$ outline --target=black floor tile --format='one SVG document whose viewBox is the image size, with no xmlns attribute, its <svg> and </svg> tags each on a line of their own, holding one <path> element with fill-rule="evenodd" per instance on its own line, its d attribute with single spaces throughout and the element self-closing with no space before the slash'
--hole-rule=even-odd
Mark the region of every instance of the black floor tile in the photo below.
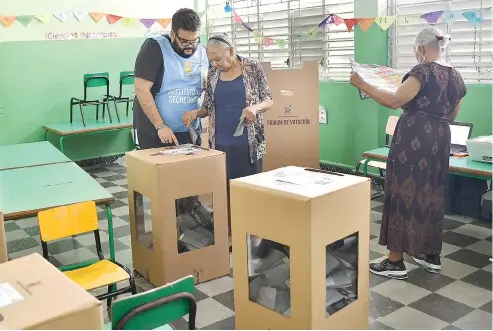
<svg viewBox="0 0 493 331">
<path fill-rule="evenodd" d="M 196 289 L 194 289 L 194 293 L 193 294 L 195 298 L 196 302 L 199 302 L 208 298 L 209 298 L 209 296 L 200 291 Z"/>
<path fill-rule="evenodd" d="M 479 220 L 474 220 L 474 221 L 470 223 L 477 226 L 484 227 L 490 229 L 492 229 L 492 222 L 490 222 Z"/>
<path fill-rule="evenodd" d="M 125 237 L 130 235 L 130 228 L 127 224 L 127 226 L 123 225 L 124 226 L 115 227 L 114 230 L 113 228 L 114 238 L 120 238 Z"/>
<path fill-rule="evenodd" d="M 443 221 L 443 230 L 452 230 L 464 225 L 464 223 L 462 222 L 446 218 Z"/>
<path fill-rule="evenodd" d="M 484 240 L 490 241 L 488 242 L 492 242 L 492 236 L 489 237 Z"/>
<path fill-rule="evenodd" d="M 233 316 L 228 318 L 227 318 L 203 328 L 203 330 L 235 330 L 235 317 Z"/>
<path fill-rule="evenodd" d="M 125 176 L 118 174 L 117 175 L 113 175 L 106 177 L 101 177 L 104 179 L 111 182 L 118 180 L 126 179 L 126 176 Z"/>
<path fill-rule="evenodd" d="M 370 324 L 370 330 L 394 330 L 394 329 L 384 324 L 377 321 L 374 321 L 374 322 Z"/>
<path fill-rule="evenodd" d="M 370 291 L 369 298 L 370 296 L 370 319 L 376 320 L 389 314 L 405 306 L 398 302 L 392 300 L 374 292 Z"/>
<path fill-rule="evenodd" d="M 379 285 L 390 280 L 390 278 L 385 277 L 377 275 L 370 273 L 370 277 L 369 281 L 370 289 Z"/>
<path fill-rule="evenodd" d="M 230 290 L 230 291 L 214 296 L 213 299 L 214 299 L 223 305 L 230 309 L 234 311 L 234 290 Z"/>
<path fill-rule="evenodd" d="M 107 214 L 106 210 L 102 210 L 104 211 L 101 211 L 97 213 L 98 219 L 99 221 L 104 220 L 108 219 L 107 218 Z"/>
<path fill-rule="evenodd" d="M 6 233 L 12 231 L 18 230 L 22 229 L 14 222 L 10 221 L 6 222 L 4 222 L 4 226 L 5 230 Z"/>
<path fill-rule="evenodd" d="M 442 234 L 442 241 L 449 244 L 460 247 L 464 248 L 473 244 L 481 240 L 479 240 L 479 239 L 464 235 L 451 231 L 449 231 Z"/>
<path fill-rule="evenodd" d="M 466 315 L 474 310 L 474 308 L 447 298 L 435 293 L 431 293 L 425 297 L 409 305 L 409 307 L 416 309 L 431 316 L 439 319 L 446 322 L 452 323 Z"/>
<path fill-rule="evenodd" d="M 126 204 L 121 201 L 117 199 L 110 205 L 112 209 L 127 206 L 127 204 Z M 119 193 L 121 193 L 120 191 Z"/>
<path fill-rule="evenodd" d="M 373 211 L 383 213 L 383 209 L 384 209 L 383 205 L 379 205 L 381 206 L 378 206 L 372 209 Z"/>
<path fill-rule="evenodd" d="M 458 327 L 451 324 L 449 324 L 449 325 L 442 329 L 443 330 L 462 330 L 462 329 Z"/>
<path fill-rule="evenodd" d="M 116 252 L 128 249 L 129 247 L 126 246 L 126 245 L 115 239 L 114 241 L 114 245 L 115 251 Z M 109 255 L 109 242 L 103 242 L 102 245 L 103 254 L 106 256 L 108 253 Z M 96 246 L 95 244 L 93 245 L 87 246 L 88 249 L 95 254 L 97 254 Z"/>
<path fill-rule="evenodd" d="M 373 261 L 382 257 L 383 256 L 384 256 L 383 254 L 370 250 L 370 261 Z"/>
<path fill-rule="evenodd" d="M 482 310 L 491 314 L 492 312 L 492 301 L 490 301 L 490 302 L 486 304 L 479 308 Z"/>
<path fill-rule="evenodd" d="M 465 249 L 460 250 L 448 255 L 447 258 L 468 265 L 481 269 L 487 266 L 491 263 L 489 260 L 490 256 L 485 255 L 471 250 Z"/>
<path fill-rule="evenodd" d="M 461 279 L 463 281 L 468 283 L 485 289 L 491 291 L 492 289 L 492 273 L 488 272 L 484 270 L 479 270 Z"/>
<path fill-rule="evenodd" d="M 113 192 L 113 196 L 116 198 L 114 199 L 123 199 L 128 198 L 128 191 L 123 191 L 114 193 Z"/>
<path fill-rule="evenodd" d="M 172 327 L 176 330 L 189 330 L 189 325 L 187 321 L 182 318 L 178 319 L 178 320 L 171 323 L 170 323 Z"/>
<path fill-rule="evenodd" d="M 27 233 L 28 233 L 30 237 L 39 237 L 40 233 L 39 227 L 37 226 L 33 226 L 35 227 L 30 227 L 22 229 Z"/>
<path fill-rule="evenodd" d="M 29 237 L 30 238 L 26 238 L 14 240 L 7 242 L 7 252 L 12 253 L 18 252 L 27 249 L 37 247 L 39 246 L 38 242 L 33 238 Z"/>
<path fill-rule="evenodd" d="M 409 272 L 407 282 L 417 286 L 428 290 L 434 292 L 454 282 L 455 279 L 439 274 L 431 273 L 427 271 L 423 268 L 418 268 Z"/>
<path fill-rule="evenodd" d="M 68 238 L 55 242 L 49 242 L 48 245 L 48 252 L 51 254 L 58 254 L 67 252 L 76 249 L 84 247 L 83 245 L 82 245 L 77 241 L 72 238 Z"/>
<path fill-rule="evenodd" d="M 100 185 L 105 188 L 107 188 L 117 186 L 117 185 L 111 182 L 101 182 Z"/>
</svg>

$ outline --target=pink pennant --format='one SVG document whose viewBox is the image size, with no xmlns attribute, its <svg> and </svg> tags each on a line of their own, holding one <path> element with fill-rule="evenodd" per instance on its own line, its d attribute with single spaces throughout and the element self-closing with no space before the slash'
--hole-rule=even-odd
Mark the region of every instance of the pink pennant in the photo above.
<svg viewBox="0 0 493 331">
<path fill-rule="evenodd" d="M 442 15 L 445 12 L 443 11 L 435 11 L 433 12 L 427 13 L 422 15 L 421 18 L 425 19 L 429 24 L 436 24 L 438 20 Z"/>
<path fill-rule="evenodd" d="M 268 47 L 273 45 L 275 43 L 274 39 L 267 37 L 268 38 L 264 38 L 263 42 L 264 46 Z"/>
<path fill-rule="evenodd" d="M 140 19 L 140 22 L 148 29 L 150 29 L 152 25 L 156 22 L 156 19 Z"/>
<path fill-rule="evenodd" d="M 358 23 L 359 19 L 351 18 L 353 19 L 344 19 L 344 22 L 346 25 L 349 33 L 350 32 L 352 31 L 355 24 Z"/>
<path fill-rule="evenodd" d="M 332 18 L 333 23 L 337 26 L 343 23 L 344 23 L 344 19 L 337 15 L 333 15 Z"/>
<path fill-rule="evenodd" d="M 107 18 L 109 24 L 114 24 L 118 22 L 122 17 L 121 16 L 106 14 L 106 18 Z"/>
<path fill-rule="evenodd" d="M 237 13 L 233 11 L 234 21 L 235 23 L 239 23 L 241 24 L 243 22 L 241 18 Z"/>
</svg>

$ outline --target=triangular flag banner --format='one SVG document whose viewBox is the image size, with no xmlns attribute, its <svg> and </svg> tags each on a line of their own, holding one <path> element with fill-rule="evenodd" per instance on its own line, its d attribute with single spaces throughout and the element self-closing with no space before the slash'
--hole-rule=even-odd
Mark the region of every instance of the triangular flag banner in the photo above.
<svg viewBox="0 0 493 331">
<path fill-rule="evenodd" d="M 482 23 L 484 20 L 484 18 L 478 16 L 476 11 L 467 11 L 463 13 L 463 16 L 472 24 L 474 28 L 476 28 L 478 23 Z"/>
<path fill-rule="evenodd" d="M 255 32 L 254 37 L 255 42 L 260 43 L 264 42 L 263 41 L 263 36 L 260 35 L 256 33 Z"/>
<path fill-rule="evenodd" d="M 151 27 L 156 21 L 156 19 L 140 19 L 140 21 L 147 29 L 151 28 Z"/>
<path fill-rule="evenodd" d="M 363 18 L 358 20 L 358 24 L 364 32 L 367 32 L 372 25 L 375 19 L 376 18 Z"/>
<path fill-rule="evenodd" d="M 94 12 L 90 12 L 89 14 L 93 20 L 97 23 L 99 23 L 103 17 L 103 14 L 102 13 Z"/>
<path fill-rule="evenodd" d="M 381 17 L 376 17 L 374 21 L 382 30 L 387 31 L 390 27 L 396 20 L 397 19 L 396 16 L 383 16 Z"/>
<path fill-rule="evenodd" d="M 49 22 L 52 16 L 51 14 L 37 14 L 39 15 L 35 15 L 35 18 L 39 20 L 40 22 L 45 23 Z"/>
<path fill-rule="evenodd" d="M 162 19 L 156 19 L 156 20 L 162 27 L 166 29 L 168 27 L 172 20 L 171 18 L 166 18 Z"/>
<path fill-rule="evenodd" d="M 417 24 L 421 22 L 421 16 L 415 15 L 409 15 L 405 16 L 398 16 L 397 20 L 399 24 Z"/>
<path fill-rule="evenodd" d="M 88 14 L 88 12 L 77 10 L 73 10 L 72 13 L 77 20 L 80 21 L 81 21 L 87 18 Z"/>
<path fill-rule="evenodd" d="M 276 42 L 276 44 L 281 50 L 285 48 L 286 44 L 285 45 L 285 40 L 281 39 L 278 39 L 274 42 Z"/>
<path fill-rule="evenodd" d="M 120 16 L 108 14 L 106 14 L 106 17 L 109 24 L 114 24 L 118 22 L 122 17 Z"/>
<path fill-rule="evenodd" d="M 318 25 L 317 27 L 313 28 L 309 30 L 308 30 L 306 34 L 308 39 L 312 40 L 315 39 L 319 31 Z"/>
<path fill-rule="evenodd" d="M 449 25 L 453 24 L 456 20 L 462 16 L 463 12 L 464 11 L 446 11 L 442 16 L 443 22 Z"/>
<path fill-rule="evenodd" d="M 226 3 L 225 8 L 224 6 L 224 11 L 227 13 L 231 13 L 233 10 L 231 6 L 230 7 L 229 3 Z"/>
<path fill-rule="evenodd" d="M 327 26 L 325 25 L 333 22 L 332 18 L 333 16 L 333 14 L 331 14 L 325 18 L 321 23 L 319 23 L 318 27 L 321 28 L 325 26 Z"/>
<path fill-rule="evenodd" d="M 266 47 L 268 47 L 274 44 L 274 39 L 270 38 L 264 38 L 263 43 Z"/>
<path fill-rule="evenodd" d="M 34 19 L 34 15 L 21 15 L 23 16 L 18 16 L 16 17 L 17 21 L 21 23 L 24 27 L 27 27 L 32 20 Z"/>
<path fill-rule="evenodd" d="M 68 14 L 70 13 L 66 12 L 62 12 L 58 13 L 54 13 L 53 16 L 55 16 L 59 21 L 64 22 L 68 19 Z"/>
<path fill-rule="evenodd" d="M 127 18 L 125 17 L 121 19 L 120 22 L 124 27 L 128 27 L 132 26 L 136 23 L 138 19 L 136 18 Z"/>
<path fill-rule="evenodd" d="M 344 23 L 346 24 L 348 32 L 350 32 L 352 31 L 354 26 L 358 21 L 358 19 L 351 18 L 353 19 L 344 19 Z"/>
<path fill-rule="evenodd" d="M 436 24 L 438 20 L 442 15 L 444 11 L 435 11 L 433 12 L 427 13 L 422 15 L 421 18 L 425 19 L 426 20 L 428 24 Z"/>
<path fill-rule="evenodd" d="M 16 18 L 15 16 L 0 16 L 0 22 L 7 28 L 9 27 L 15 22 Z"/>
<path fill-rule="evenodd" d="M 332 20 L 336 26 L 340 25 L 340 24 L 344 23 L 344 19 L 341 17 L 337 15 L 333 15 Z"/>
<path fill-rule="evenodd" d="M 240 17 L 237 13 L 233 11 L 234 22 L 237 23 L 242 23 L 242 19 Z"/>
<path fill-rule="evenodd" d="M 243 27 L 247 30 L 251 32 L 254 30 L 247 24 L 248 23 L 242 22 L 242 23 Z"/>
</svg>

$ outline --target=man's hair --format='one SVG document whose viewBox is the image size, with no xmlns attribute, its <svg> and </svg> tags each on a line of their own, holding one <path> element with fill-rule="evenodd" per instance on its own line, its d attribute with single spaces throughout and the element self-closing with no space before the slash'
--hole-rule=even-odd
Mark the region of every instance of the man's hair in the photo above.
<svg viewBox="0 0 493 331">
<path fill-rule="evenodd" d="M 172 30 L 177 34 L 179 29 L 189 31 L 199 31 L 201 26 L 201 20 L 198 14 L 194 10 L 186 8 L 182 8 L 175 12 L 172 18 Z"/>
</svg>

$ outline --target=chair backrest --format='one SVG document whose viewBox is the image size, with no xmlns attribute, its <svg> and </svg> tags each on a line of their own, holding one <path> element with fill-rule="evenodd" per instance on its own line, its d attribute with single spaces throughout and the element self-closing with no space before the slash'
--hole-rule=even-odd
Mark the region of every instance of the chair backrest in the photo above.
<svg viewBox="0 0 493 331">
<path fill-rule="evenodd" d="M 399 119 L 399 117 L 397 116 L 389 116 L 386 126 L 386 146 L 389 146 L 391 142 L 391 138 L 394 134 L 397 123 Z"/>
<path fill-rule="evenodd" d="M 134 72 L 132 71 L 124 71 L 120 73 L 120 84 L 123 85 L 133 85 L 134 83 Z"/>
<path fill-rule="evenodd" d="M 61 239 L 71 236 L 98 230 L 99 226 L 98 221 L 96 206 L 93 201 L 81 203 L 49 209 L 38 213 L 38 218 L 41 240 L 45 242 Z"/>
<path fill-rule="evenodd" d="M 193 296 L 194 288 L 194 277 L 190 275 L 176 281 L 154 289 L 128 297 L 116 300 L 112 307 L 112 329 L 139 330 L 151 330 L 170 323 L 189 313 L 189 325 L 191 329 L 195 329 L 196 303 Z"/>
<path fill-rule="evenodd" d="M 109 73 L 107 72 L 103 72 L 101 73 L 84 74 L 84 87 L 86 88 L 99 87 L 108 86 L 109 84 Z"/>
</svg>

